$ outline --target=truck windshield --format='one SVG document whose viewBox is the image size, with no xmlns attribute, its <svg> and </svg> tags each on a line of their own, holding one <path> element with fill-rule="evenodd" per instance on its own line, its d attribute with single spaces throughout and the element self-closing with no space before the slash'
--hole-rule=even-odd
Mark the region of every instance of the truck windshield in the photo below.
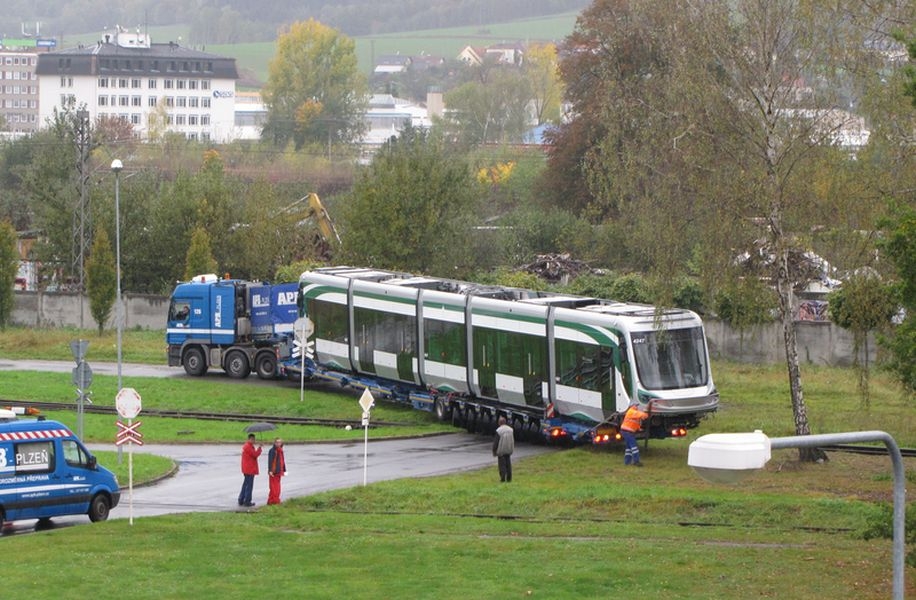
<svg viewBox="0 0 916 600">
<path fill-rule="evenodd" d="M 706 385 L 708 378 L 708 369 L 703 332 L 701 327 L 694 328 L 632 333 L 631 339 L 638 375 L 645 388 L 651 390 L 668 390 Z"/>
</svg>

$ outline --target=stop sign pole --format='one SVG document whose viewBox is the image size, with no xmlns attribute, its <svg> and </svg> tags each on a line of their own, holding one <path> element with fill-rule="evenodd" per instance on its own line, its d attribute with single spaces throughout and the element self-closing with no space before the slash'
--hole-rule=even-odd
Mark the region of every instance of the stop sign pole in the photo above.
<svg viewBox="0 0 916 600">
<path fill-rule="evenodd" d="M 142 434 L 137 430 L 142 422 L 138 421 L 136 425 L 132 425 L 132 420 L 140 413 L 142 404 L 140 394 L 134 388 L 121 388 L 116 396 L 115 403 L 119 416 L 127 420 L 126 428 L 122 423 L 118 422 L 119 431 L 116 443 L 119 447 L 124 443 L 128 443 L 128 469 L 129 477 L 128 481 L 129 491 L 129 524 L 133 526 L 133 469 L 132 450 L 134 442 L 141 444 Z"/>
</svg>

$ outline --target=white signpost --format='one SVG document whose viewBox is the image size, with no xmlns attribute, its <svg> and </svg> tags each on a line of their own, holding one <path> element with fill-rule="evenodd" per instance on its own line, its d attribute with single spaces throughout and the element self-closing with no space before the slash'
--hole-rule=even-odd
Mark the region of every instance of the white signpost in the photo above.
<svg viewBox="0 0 916 600">
<path fill-rule="evenodd" d="M 294 346 L 300 354 L 301 365 L 300 382 L 300 401 L 304 401 L 304 382 L 305 358 L 312 358 L 312 351 L 311 344 L 307 341 L 314 331 L 314 324 L 308 317 L 299 317 L 294 324 L 294 336 L 295 334 Z"/>
<path fill-rule="evenodd" d="M 140 413 L 142 405 L 141 398 L 138 392 L 132 388 L 121 388 L 117 394 L 115 401 L 117 411 L 120 417 L 127 420 L 127 426 L 117 420 L 118 432 L 116 438 L 116 445 L 128 444 L 129 500 L 129 524 L 133 526 L 133 514 L 132 491 L 133 478 L 132 459 L 132 449 L 134 443 L 142 445 L 142 434 L 138 431 L 142 422 L 138 421 L 133 425 L 132 420 Z"/>
<path fill-rule="evenodd" d="M 374 399 L 368 388 L 366 388 L 359 399 L 359 404 L 363 411 L 362 416 L 362 424 L 364 428 L 364 469 L 363 486 L 367 485 L 368 446 L 368 431 L 370 410 L 374 404 Z"/>
</svg>

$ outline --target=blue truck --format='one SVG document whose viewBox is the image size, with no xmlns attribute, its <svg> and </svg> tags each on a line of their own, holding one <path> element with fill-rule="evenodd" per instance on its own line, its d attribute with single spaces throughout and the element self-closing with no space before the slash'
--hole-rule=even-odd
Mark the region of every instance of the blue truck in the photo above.
<svg viewBox="0 0 916 600">
<path fill-rule="evenodd" d="M 203 376 L 210 367 L 223 369 L 230 377 L 241 379 L 248 377 L 253 369 L 261 379 L 272 379 L 283 375 L 282 364 L 290 359 L 293 345 L 294 325 L 297 315 L 297 283 L 274 284 L 233 279 L 220 279 L 215 275 L 200 275 L 187 282 L 178 284 L 171 295 L 166 330 L 168 366 L 182 366 L 189 376 Z"/>
<path fill-rule="evenodd" d="M 96 459 L 67 427 L 56 421 L 37 419 L 18 419 L 10 410 L 0 410 L 0 519 L 6 522 L 33 519 L 45 522 L 56 516 L 85 514 L 94 522 L 107 520 L 111 509 L 119 504 L 120 491 L 115 475 L 98 464 Z"/>
</svg>

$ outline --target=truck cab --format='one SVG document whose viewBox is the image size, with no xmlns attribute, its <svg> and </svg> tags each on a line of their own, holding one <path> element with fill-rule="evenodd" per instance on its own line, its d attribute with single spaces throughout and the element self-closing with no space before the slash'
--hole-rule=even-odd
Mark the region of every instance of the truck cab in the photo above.
<svg viewBox="0 0 916 600">
<path fill-rule="evenodd" d="M 107 520 L 111 509 L 119 504 L 120 491 L 115 474 L 99 465 L 95 457 L 66 426 L 56 421 L 37 419 L 17 420 L 11 411 L 1 410 L 0 415 L 0 519 L 7 521 L 34 519 L 45 521 L 57 516 L 86 514 L 92 522 Z"/>
</svg>

